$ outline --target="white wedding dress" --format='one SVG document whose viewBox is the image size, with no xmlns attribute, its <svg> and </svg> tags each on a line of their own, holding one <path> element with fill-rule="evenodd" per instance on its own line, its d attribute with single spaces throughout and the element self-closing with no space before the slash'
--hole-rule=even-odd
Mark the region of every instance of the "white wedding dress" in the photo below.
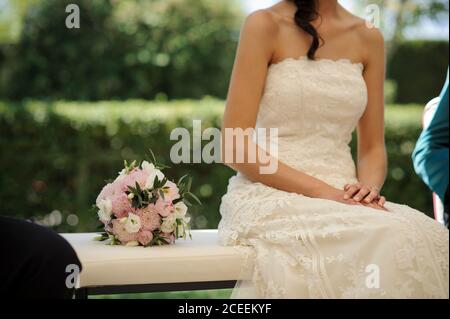
<svg viewBox="0 0 450 319">
<path fill-rule="evenodd" d="M 222 198 L 219 234 L 222 245 L 242 247 L 249 254 L 243 267 L 243 276 L 249 279 L 239 281 L 232 294 L 232 298 L 449 298 L 449 234 L 447 229 L 422 213 L 407 206 L 389 202 L 385 205 L 389 213 L 362 206 L 352 206 L 332 201 L 312 198 L 275 189 L 259 183 L 255 183 L 238 174 L 230 179 L 227 194 Z M 347 60 L 334 61 L 325 59 L 313 61 L 303 58 L 295 59 L 291 58 L 270 66 L 257 121 L 257 128 L 278 128 L 278 159 L 283 162 L 340 189 L 347 183 L 357 182 L 356 171 L 349 144 L 354 130 L 367 105 L 367 88 L 362 74 L 363 66 Z"/>
</svg>

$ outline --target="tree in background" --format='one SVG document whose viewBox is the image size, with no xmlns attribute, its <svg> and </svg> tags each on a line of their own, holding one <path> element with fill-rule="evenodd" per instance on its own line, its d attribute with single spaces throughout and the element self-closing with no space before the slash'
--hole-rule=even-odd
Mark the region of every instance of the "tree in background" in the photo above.
<svg viewBox="0 0 450 319">
<path fill-rule="evenodd" d="M 448 25 L 448 16 L 449 4 L 448 0 L 368 0 L 358 1 L 360 9 L 372 4 L 378 5 L 381 10 L 382 30 L 388 40 L 388 56 L 394 54 L 399 45 L 405 38 L 405 32 L 409 27 L 416 26 L 421 20 L 427 18 L 437 21 L 445 21 Z"/>
<path fill-rule="evenodd" d="M 22 19 L 25 14 L 27 10 L 36 0 L 16 0 L 12 1 L 8 0 L 0 0 L 0 43 L 13 43 L 17 41 L 20 35 L 22 24 Z"/>
<path fill-rule="evenodd" d="M 82 0 L 75 2 L 80 6 L 81 29 L 65 29 L 66 7 L 72 1 L 62 0 L 36 0 L 35 4 L 27 6 L 19 41 L 14 47 L 4 53 L 6 61 L 0 71 L 0 98 L 20 99 L 25 97 L 85 100 L 138 98 L 151 99 L 160 96 L 171 98 L 199 98 L 206 95 L 224 97 L 233 60 L 241 16 L 241 7 L 231 0 L 131 0 L 127 1 L 107 0 Z"/>
</svg>

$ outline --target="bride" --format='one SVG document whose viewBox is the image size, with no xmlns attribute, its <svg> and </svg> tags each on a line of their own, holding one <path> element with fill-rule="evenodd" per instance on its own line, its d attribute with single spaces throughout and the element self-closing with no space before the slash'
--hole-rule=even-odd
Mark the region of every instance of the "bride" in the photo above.
<svg viewBox="0 0 450 319">
<path fill-rule="evenodd" d="M 348 12 L 336 0 L 282 1 L 270 8 L 251 14 L 244 25 L 233 72 L 223 125 L 223 129 L 278 128 L 277 155 L 265 150 L 279 166 L 274 174 L 260 174 L 261 161 L 239 163 L 225 162 L 239 173 L 229 181 L 228 191 L 222 200 L 219 233 L 222 244 L 250 248 L 251 253 L 243 271 L 250 271 L 233 290 L 233 298 L 449 298 L 449 233 L 445 228 L 423 214 L 407 206 L 388 202 L 380 193 L 386 177 L 387 165 L 384 137 L 384 41 L 379 31 Z M 348 144 L 356 127 L 358 135 L 358 160 L 355 166 Z M 253 144 L 260 152 L 265 148 L 246 135 L 244 153 Z M 241 150 L 232 147 L 233 155 Z"/>
</svg>

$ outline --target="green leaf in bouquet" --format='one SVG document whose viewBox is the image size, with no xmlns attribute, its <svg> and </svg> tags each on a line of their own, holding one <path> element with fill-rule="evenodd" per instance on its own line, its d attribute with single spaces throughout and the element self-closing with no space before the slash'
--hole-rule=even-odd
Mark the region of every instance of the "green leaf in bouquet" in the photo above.
<svg viewBox="0 0 450 319">
<path fill-rule="evenodd" d="M 153 185 L 153 189 L 160 189 L 165 186 L 168 180 L 165 176 L 161 181 L 156 175 Z"/>
<path fill-rule="evenodd" d="M 138 164 L 136 160 L 134 160 L 130 165 L 127 160 L 124 160 L 124 164 L 125 174 L 127 174 L 127 175 L 136 168 L 138 167 Z"/>
<path fill-rule="evenodd" d="M 187 180 L 187 184 L 186 189 L 187 192 L 190 192 L 192 185 L 192 178 L 189 176 Z"/>
<path fill-rule="evenodd" d="M 188 178 L 189 180 L 189 175 L 187 174 L 185 175 L 183 175 L 178 181 L 177 185 L 179 189 L 180 194 L 183 194 L 185 192 L 186 186 L 186 182 Z"/>
<path fill-rule="evenodd" d="M 170 169 L 171 167 L 167 165 L 160 163 L 154 164 L 155 165 L 155 169 L 156 168 L 162 171 L 162 170 L 166 169 Z"/>
<path fill-rule="evenodd" d="M 147 244 L 147 247 L 152 246 L 153 246 L 157 243 L 158 237 L 158 235 L 155 231 L 153 234 L 153 239 L 149 242 L 151 243 Z"/>
<path fill-rule="evenodd" d="M 158 198 L 155 194 L 154 192 L 147 193 L 149 194 L 148 204 L 156 204 Z"/>
<path fill-rule="evenodd" d="M 135 182 L 135 187 L 139 194 L 140 192 L 141 194 L 142 190 L 138 182 Z"/>
<path fill-rule="evenodd" d="M 191 205 L 189 205 L 185 202 L 188 206 L 198 205 L 202 205 L 201 201 L 199 200 L 197 196 L 190 192 L 187 192 L 182 195 L 184 196 L 183 198 L 184 200 L 188 199 L 187 202 Z M 194 204 L 192 204 L 190 200 L 191 200 L 196 203 Z"/>
<path fill-rule="evenodd" d="M 174 200 L 173 199 L 173 203 L 174 205 L 178 203 L 183 201 L 183 198 L 179 197 L 181 198 L 178 198 Z"/>
<path fill-rule="evenodd" d="M 160 188 L 159 192 L 158 192 L 160 197 L 164 200 L 165 199 L 165 195 L 163 190 L 161 189 Z"/>
<path fill-rule="evenodd" d="M 156 169 L 162 170 L 170 167 L 164 164 L 160 163 L 157 162 L 156 157 L 154 153 L 150 147 L 148 151 L 149 154 L 147 158 L 149 162 L 150 162 L 154 165 Z"/>
<path fill-rule="evenodd" d="M 137 197 L 139 205 L 140 207 L 142 204 L 142 191 L 138 183 L 137 182 L 135 183 L 136 189 L 136 194 L 135 194 Z"/>
<path fill-rule="evenodd" d="M 133 208 L 143 208 L 147 207 L 150 203 L 154 203 L 151 199 L 151 197 L 152 193 L 146 190 L 144 190 L 140 187 L 138 183 L 136 181 L 135 187 L 129 186 L 128 187 L 129 191 L 126 192 L 126 193 L 128 197 L 131 193 L 133 196 L 131 202 Z"/>
<path fill-rule="evenodd" d="M 160 245 L 164 245 L 163 244 L 167 245 L 170 243 L 164 238 L 160 237 L 158 241 L 159 246 Z"/>
<path fill-rule="evenodd" d="M 103 233 L 102 233 L 98 236 L 94 238 L 94 240 L 103 242 L 104 241 L 108 240 L 109 238 L 109 234 L 105 232 Z"/>
<path fill-rule="evenodd" d="M 113 236 L 113 245 L 122 245 L 122 242 L 115 236 Z"/>
<path fill-rule="evenodd" d="M 151 163 L 154 163 L 152 164 L 156 163 L 156 158 L 154 154 L 154 153 L 151 148 L 148 149 Z"/>
<path fill-rule="evenodd" d="M 177 184 L 179 184 L 183 183 L 184 180 L 190 176 L 187 174 L 184 175 L 179 179 Z"/>
<path fill-rule="evenodd" d="M 185 204 L 190 207 L 194 205 L 185 197 L 183 199 L 184 204 Z"/>
</svg>

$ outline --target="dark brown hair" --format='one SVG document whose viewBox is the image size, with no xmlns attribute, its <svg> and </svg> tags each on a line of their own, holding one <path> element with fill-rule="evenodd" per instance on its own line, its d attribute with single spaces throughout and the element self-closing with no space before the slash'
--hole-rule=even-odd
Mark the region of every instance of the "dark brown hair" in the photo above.
<svg viewBox="0 0 450 319">
<path fill-rule="evenodd" d="M 316 5 L 316 0 L 290 0 L 295 3 L 297 7 L 294 20 L 298 26 L 312 37 L 312 43 L 308 51 L 307 55 L 309 59 L 314 60 L 315 58 L 315 54 L 318 49 L 320 45 L 320 37 L 317 31 L 313 25 L 312 26 L 312 21 L 317 20 L 318 16 Z"/>
</svg>

